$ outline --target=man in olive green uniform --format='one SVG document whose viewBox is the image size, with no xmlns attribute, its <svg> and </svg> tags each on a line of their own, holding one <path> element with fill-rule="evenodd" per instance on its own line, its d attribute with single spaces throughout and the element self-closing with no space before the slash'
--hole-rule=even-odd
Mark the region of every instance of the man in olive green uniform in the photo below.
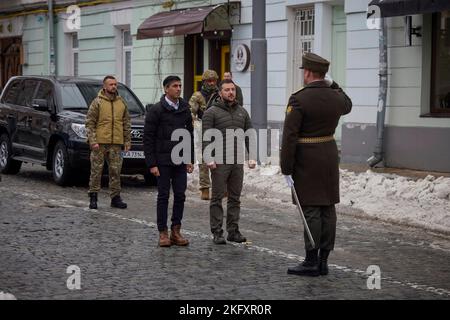
<svg viewBox="0 0 450 320">
<path fill-rule="evenodd" d="M 121 188 L 120 176 L 122 167 L 122 148 L 127 152 L 131 147 L 131 123 L 126 103 L 118 94 L 117 87 L 118 84 L 115 78 L 111 76 L 106 76 L 103 82 L 104 86 L 92 103 L 89 108 L 86 119 L 86 125 L 88 140 L 91 150 L 91 174 L 89 187 L 90 205 L 90 209 L 97 209 L 98 192 L 101 190 L 101 178 L 103 170 L 104 161 L 107 161 L 109 169 L 109 184 L 111 195 L 111 206 L 122 209 L 127 208 L 127 204 L 123 202 L 120 196 Z"/>
<path fill-rule="evenodd" d="M 217 83 L 219 78 L 217 73 L 213 70 L 206 70 L 202 77 L 202 86 L 201 90 L 194 93 L 190 99 L 189 103 L 191 110 L 194 123 L 195 135 L 195 142 L 196 156 L 199 161 L 199 181 L 202 200 L 210 200 L 210 187 L 211 189 L 210 171 L 205 163 L 203 163 L 202 156 L 202 124 L 201 124 L 204 112 L 210 107 L 214 97 L 218 96 L 218 90 Z"/>
<path fill-rule="evenodd" d="M 329 253 L 334 249 L 336 229 L 336 215 L 335 204 L 340 202 L 339 189 L 339 162 L 337 145 L 334 139 L 334 134 L 341 116 L 350 113 L 352 106 L 352 102 L 335 81 L 325 80 L 325 76 L 329 69 L 329 62 L 317 55 L 307 52 L 303 57 L 304 81 L 305 86 L 290 97 L 285 119 L 282 143 L 281 158 L 281 169 L 290 187 L 295 186 L 299 200 L 316 246 L 313 247 L 305 231 L 305 239 L 306 257 L 304 262 L 298 266 L 288 269 L 289 274 L 312 276 L 324 275 L 328 274 L 328 267 L 327 262 Z"/>
</svg>

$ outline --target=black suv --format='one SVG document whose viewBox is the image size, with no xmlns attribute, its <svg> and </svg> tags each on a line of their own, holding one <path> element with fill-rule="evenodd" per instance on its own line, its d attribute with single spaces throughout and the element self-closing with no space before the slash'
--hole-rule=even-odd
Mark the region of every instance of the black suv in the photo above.
<svg viewBox="0 0 450 320">
<path fill-rule="evenodd" d="M 58 185 L 67 185 L 73 176 L 86 175 L 90 168 L 90 150 L 86 141 L 85 118 L 90 104 L 95 98 L 102 87 L 102 81 L 98 80 L 63 77 L 22 76 L 10 78 L 0 97 L 0 171 L 5 174 L 15 174 L 19 172 L 22 162 L 40 164 L 53 172 L 53 178 Z M 132 148 L 130 152 L 123 154 L 124 160 L 122 174 L 143 174 L 147 184 L 154 185 L 156 180 L 146 171 L 143 149 L 143 130 L 145 118 L 145 110 L 142 104 L 132 91 L 123 84 L 119 84 L 118 89 L 120 95 L 126 101 L 132 122 Z"/>
</svg>

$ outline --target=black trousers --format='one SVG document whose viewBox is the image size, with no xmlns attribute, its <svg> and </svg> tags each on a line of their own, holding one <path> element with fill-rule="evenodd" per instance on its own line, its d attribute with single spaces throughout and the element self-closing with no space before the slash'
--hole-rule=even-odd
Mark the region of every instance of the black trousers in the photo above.
<svg viewBox="0 0 450 320">
<path fill-rule="evenodd" d="M 306 231 L 304 232 L 305 246 L 305 250 L 319 249 L 332 251 L 334 249 L 336 233 L 336 225 L 337 219 L 335 205 L 329 206 L 301 206 L 316 246 L 313 248 Z"/>
<path fill-rule="evenodd" d="M 182 165 L 178 166 L 162 166 L 158 167 L 160 172 L 160 177 L 158 177 L 158 187 L 157 210 L 157 223 L 159 231 L 164 231 L 168 229 L 167 225 L 168 213 L 168 206 L 171 186 L 173 190 L 174 199 L 172 219 L 172 223 L 171 227 L 173 227 L 181 224 L 183 217 L 184 205 L 186 198 L 185 194 L 187 187 L 187 170 L 186 165 Z"/>
</svg>

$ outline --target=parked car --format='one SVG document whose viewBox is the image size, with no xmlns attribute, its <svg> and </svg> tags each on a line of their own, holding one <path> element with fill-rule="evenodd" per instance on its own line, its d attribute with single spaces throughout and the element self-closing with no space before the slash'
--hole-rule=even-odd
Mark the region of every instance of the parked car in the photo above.
<svg viewBox="0 0 450 320">
<path fill-rule="evenodd" d="M 69 184 L 73 177 L 88 173 L 90 168 L 90 151 L 86 139 L 85 118 L 90 104 L 102 88 L 102 80 L 97 80 L 68 77 L 21 76 L 10 78 L 0 97 L 0 171 L 5 174 L 17 174 L 20 170 L 22 163 L 29 163 L 40 164 L 52 171 L 54 180 L 59 185 Z M 124 154 L 123 174 L 143 174 L 147 184 L 155 185 L 157 180 L 146 171 L 143 147 L 143 130 L 145 118 L 145 110 L 142 104 L 133 92 L 123 84 L 119 84 L 118 89 L 119 93 L 126 101 L 132 122 L 132 150 Z"/>
</svg>

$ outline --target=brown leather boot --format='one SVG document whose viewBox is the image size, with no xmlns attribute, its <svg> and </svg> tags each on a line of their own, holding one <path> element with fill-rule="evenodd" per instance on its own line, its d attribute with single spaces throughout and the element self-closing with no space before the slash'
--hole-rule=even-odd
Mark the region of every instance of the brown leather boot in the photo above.
<svg viewBox="0 0 450 320">
<path fill-rule="evenodd" d="M 179 224 L 178 226 L 174 226 L 171 231 L 170 240 L 172 245 L 181 246 L 185 246 L 189 245 L 189 241 L 182 236 L 180 232 L 181 228 L 181 227 Z"/>
<path fill-rule="evenodd" d="M 171 240 L 169 239 L 169 235 L 167 230 L 160 232 L 159 242 L 159 246 L 162 247 L 170 247 L 171 245 Z"/>
<path fill-rule="evenodd" d="M 209 188 L 205 188 L 207 189 L 202 189 L 201 192 L 201 200 L 210 200 L 210 192 Z"/>
</svg>

